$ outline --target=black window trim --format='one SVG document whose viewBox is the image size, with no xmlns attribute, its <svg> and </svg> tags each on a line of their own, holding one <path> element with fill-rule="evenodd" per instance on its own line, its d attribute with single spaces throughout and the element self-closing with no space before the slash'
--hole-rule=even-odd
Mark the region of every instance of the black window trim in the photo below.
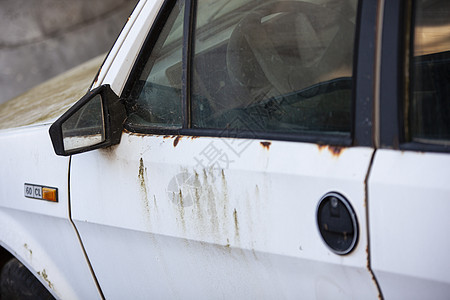
<svg viewBox="0 0 450 300">
<path fill-rule="evenodd" d="M 404 57 L 404 28 L 405 16 L 403 9 L 405 0 L 391 0 L 385 1 L 384 8 L 382 37 L 381 54 L 380 81 L 380 105 L 379 125 L 380 133 L 380 148 L 398 149 L 400 144 L 400 123 L 402 113 L 400 99 L 403 99 L 404 94 L 402 88 L 404 85 L 404 68 L 405 64 Z"/>
<path fill-rule="evenodd" d="M 194 39 L 193 34 L 195 26 L 196 16 L 196 0 L 185 0 L 185 10 L 183 30 L 183 38 L 182 61 L 182 87 L 183 85 L 182 94 L 182 128 L 185 129 L 190 128 L 191 124 L 191 97 L 192 63 L 192 59 L 194 51 L 193 48 L 194 42 L 193 44 Z"/>
<path fill-rule="evenodd" d="M 242 138 L 293 141 L 342 146 L 359 146 L 374 147 L 373 125 L 374 121 L 374 94 L 376 31 L 376 22 L 378 5 L 376 0 L 359 0 L 356 22 L 353 69 L 352 114 L 352 128 L 350 135 L 340 136 L 336 134 L 327 135 L 323 133 L 317 134 L 312 133 L 298 134 L 291 134 L 271 132 L 238 131 L 238 137 Z M 163 128 L 133 125 L 125 123 L 125 130 L 135 133 L 161 135 L 176 135 L 222 137 L 237 137 L 236 130 L 218 129 L 199 129 L 189 128 L 191 123 L 190 98 L 191 65 L 193 52 L 193 33 L 195 18 L 193 13 L 196 0 L 185 0 L 185 16 L 183 34 L 189 33 L 188 38 L 184 38 L 182 51 L 183 59 L 183 81 L 189 84 L 183 85 L 182 104 L 182 128 Z M 129 98 L 134 82 L 138 79 L 166 21 L 177 0 L 166 0 L 159 11 L 133 67 L 122 93 L 121 98 L 126 99 L 125 103 L 131 104 Z M 185 17 L 189 14 L 189 18 Z"/>
<path fill-rule="evenodd" d="M 378 8 L 379 4 L 377 0 L 360 0 L 357 25 L 355 46 L 354 75 L 354 88 L 355 98 L 352 100 L 355 106 L 354 111 L 353 131 L 354 133 L 354 146 L 358 146 L 375 147 L 375 114 L 374 110 L 375 96 L 375 80 L 377 80 L 376 73 L 377 24 Z"/>
</svg>

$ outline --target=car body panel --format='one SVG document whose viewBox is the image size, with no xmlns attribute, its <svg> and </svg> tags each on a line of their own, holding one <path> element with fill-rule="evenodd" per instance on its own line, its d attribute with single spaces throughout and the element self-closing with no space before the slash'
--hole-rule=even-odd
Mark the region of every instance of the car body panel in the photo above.
<svg viewBox="0 0 450 300">
<path fill-rule="evenodd" d="M 70 158 L 55 155 L 48 134 L 50 124 L 86 93 L 91 85 L 95 85 L 99 79 L 100 67 L 106 55 L 101 55 L 56 77 L 7 102 L 0 105 L 0 143 L 2 150 L 0 176 L 3 185 L 0 194 L 0 221 L 3 225 L 0 229 L 0 244 L 27 267 L 56 298 L 73 299 L 89 299 L 102 298 L 82 245 L 79 239 L 77 231 L 70 219 L 69 189 L 68 182 Z M 24 192 L 24 183 L 58 188 L 58 203 L 26 198 Z M 116 47 L 109 52 L 110 59 L 114 59 Z M 124 30 L 120 36 L 124 40 L 128 32 Z M 19 156 L 20 160 L 12 159 Z"/>
<path fill-rule="evenodd" d="M 0 191 L 0 244 L 17 258 L 51 291 L 54 296 L 69 299 L 80 299 L 100 296 L 84 255 L 83 249 L 78 239 L 76 231 L 69 218 L 68 178 L 69 157 L 57 157 L 53 151 L 51 142 L 48 137 L 48 126 L 31 126 L 0 131 L 0 145 L 4 145 L 0 159 L 0 177 L 2 181 L 2 187 Z M 58 203 L 25 197 L 24 183 L 54 187 L 58 189 Z"/>
<path fill-rule="evenodd" d="M 378 292 L 368 268 L 364 181 L 374 150 L 369 148 L 336 148 L 304 143 L 242 139 L 176 136 L 161 136 L 124 133 L 120 144 L 109 148 L 73 156 L 71 170 L 72 211 L 74 220 L 102 290 L 107 298 L 122 298 L 131 288 L 136 295 L 168 295 L 191 298 L 197 295 L 246 298 L 255 296 L 295 298 L 305 295 L 316 297 L 339 290 L 345 298 L 378 298 Z M 357 213 L 360 232 L 358 245 L 348 256 L 334 255 L 321 239 L 316 223 L 315 215 L 318 203 L 322 196 L 331 191 L 339 192 L 347 197 Z M 214 148 L 221 153 L 221 159 L 210 163 L 204 154 Z M 111 275 L 112 264 L 121 279 Z M 110 249 L 108 256 L 100 249 Z M 120 257 L 121 253 L 127 253 L 128 258 Z"/>
<path fill-rule="evenodd" d="M 392 31 L 401 32 L 399 12 L 391 9 L 392 3 L 400 10 L 404 2 L 363 1 L 378 9 L 377 38 L 368 42 L 376 49 L 376 55 L 355 59 L 373 62 L 375 71 L 366 73 L 370 87 L 361 88 L 360 73 L 356 75 L 355 120 L 362 119 L 369 125 L 364 133 L 367 147 L 324 145 L 318 137 L 319 144 L 248 138 L 225 138 L 210 132 L 201 137 L 196 136 L 134 133 L 123 130 L 121 144 L 68 157 L 58 157 L 53 152 L 48 134 L 49 124 L 85 92 L 101 62 L 100 57 L 36 88 L 16 99 L 0 106 L 0 142 L 2 146 L 0 204 L 0 245 L 24 263 L 57 298 L 73 299 L 172 298 L 262 298 L 371 299 L 375 298 L 446 299 L 450 293 L 448 226 L 450 157 L 448 153 L 430 153 L 399 150 L 398 100 L 400 84 L 382 85 L 381 81 L 391 81 L 390 74 L 397 80 L 404 75 L 396 56 L 389 41 L 405 42 L 399 38 L 383 40 Z M 164 1 L 140 1 L 93 81 L 92 88 L 108 83 L 117 95 L 121 95 L 138 56 Z M 329 192 L 339 193 L 347 199 L 355 211 L 359 228 L 359 238 L 355 249 L 345 256 L 333 253 L 322 240 L 317 226 L 316 215 L 320 199 Z M 54 203 L 24 197 L 24 183 L 58 187 L 59 203 Z M 347 144 L 361 145 L 354 134 Z M 360 103 L 366 103 L 369 112 L 361 113 Z M 387 132 L 396 137 L 392 141 L 383 137 Z M 394 109 L 387 109 L 383 101 L 393 103 Z M 386 98 L 386 90 L 393 94 L 393 98 Z M 388 19 L 396 22 L 383 24 Z"/>
<path fill-rule="evenodd" d="M 448 214 L 450 210 L 450 186 L 448 182 L 450 175 L 450 158 L 448 154 L 407 151 L 377 150 L 369 180 L 369 211 L 372 267 L 381 287 L 385 297 L 396 299 L 400 298 L 419 299 L 430 296 L 434 299 L 446 299 L 450 293 L 450 261 L 447 256 L 450 251 L 450 244 L 446 242 L 450 225 Z"/>
</svg>

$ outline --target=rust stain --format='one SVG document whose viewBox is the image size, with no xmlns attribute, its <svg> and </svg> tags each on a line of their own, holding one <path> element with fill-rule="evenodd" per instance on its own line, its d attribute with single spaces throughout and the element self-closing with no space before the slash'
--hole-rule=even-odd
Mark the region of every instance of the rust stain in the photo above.
<svg viewBox="0 0 450 300">
<path fill-rule="evenodd" d="M 336 158 L 338 158 L 346 148 L 345 147 L 328 145 L 317 145 L 319 152 L 321 152 L 325 149 L 326 149 Z"/>
<path fill-rule="evenodd" d="M 32 253 L 33 253 L 31 249 L 29 247 L 27 243 L 26 244 L 25 242 L 24 247 L 29 253 L 30 254 L 30 258 L 32 258 Z"/>
<path fill-rule="evenodd" d="M 264 142 L 260 142 L 261 146 L 267 150 L 269 150 L 271 145 L 271 142 L 267 142 L 268 141 Z"/>
<path fill-rule="evenodd" d="M 128 134 L 131 135 L 139 137 L 151 136 L 155 136 L 152 134 L 146 134 L 134 132 L 128 131 L 127 129 L 123 129 L 123 132 Z"/>
<path fill-rule="evenodd" d="M 216 173 L 212 168 L 208 168 L 209 170 L 203 169 L 204 175 L 203 185 L 204 183 L 206 188 L 207 204 L 206 206 L 207 210 L 207 214 L 209 217 L 210 225 L 213 233 L 215 237 L 220 236 L 221 229 L 220 231 L 221 224 L 219 216 L 218 205 L 220 205 L 220 202 L 216 201 L 220 198 L 216 198 L 215 195 L 218 195 L 215 183 L 216 181 Z"/>
<path fill-rule="evenodd" d="M 141 187 L 145 187 L 145 180 L 144 175 L 145 167 L 143 161 L 142 157 L 141 159 L 140 157 L 140 162 L 138 176 L 140 180 L 141 186 Z"/>
<path fill-rule="evenodd" d="M 163 139 L 166 139 L 172 137 L 170 135 L 167 135 L 163 136 Z"/>
<path fill-rule="evenodd" d="M 370 265 L 369 250 L 369 245 L 366 245 L 366 255 L 367 261 L 365 262 L 367 262 L 366 266 L 369 271 L 370 271 Z"/>
<path fill-rule="evenodd" d="M 239 238 L 239 224 L 238 220 L 237 213 L 236 209 L 234 209 L 233 214 L 234 220 L 235 230 L 235 234 L 236 238 Z"/>
<path fill-rule="evenodd" d="M 181 188 L 178 189 L 178 194 L 179 206 L 184 207 L 184 205 L 183 196 Z M 181 212 L 182 218 L 184 218 L 184 210 L 179 211 Z"/>
<path fill-rule="evenodd" d="M 50 289 L 54 289 L 53 283 L 48 279 L 48 276 L 45 269 L 44 268 L 42 272 L 37 272 L 39 276 L 41 276 L 44 280 L 45 281 L 46 281 Z"/>
<path fill-rule="evenodd" d="M 107 158 L 111 160 L 117 160 L 115 149 L 116 149 L 120 146 L 119 145 L 120 144 L 115 145 L 104 148 L 99 149 L 100 152 Z"/>
<path fill-rule="evenodd" d="M 191 136 L 192 141 L 193 140 L 199 138 L 199 136 Z"/>
<path fill-rule="evenodd" d="M 96 85 L 98 81 L 100 73 L 101 73 L 102 69 L 100 66 L 100 69 L 98 71 L 93 83 L 93 85 Z"/>
<path fill-rule="evenodd" d="M 228 186 L 223 168 L 221 171 L 222 185 L 223 203 L 223 216 L 224 220 L 228 220 L 228 206 L 227 208 L 228 200 Z"/>
<path fill-rule="evenodd" d="M 343 147 L 333 146 L 328 146 L 328 150 L 332 153 L 333 156 L 335 156 L 339 157 L 342 152 L 344 148 Z"/>
<path fill-rule="evenodd" d="M 324 150 L 323 149 L 327 147 L 327 145 L 317 145 L 318 148 L 320 152 Z"/>
<path fill-rule="evenodd" d="M 181 137 L 179 136 L 175 136 L 177 137 L 173 136 L 175 137 L 173 144 L 174 148 L 175 147 L 177 146 L 179 141 Z"/>
<path fill-rule="evenodd" d="M 378 299 L 383 300 L 384 298 L 382 294 L 381 289 L 375 276 L 371 268 L 370 259 L 369 244 L 368 246 L 367 244 L 366 249 L 367 264 L 366 266 L 372 279 L 372 280 L 376 287 L 378 291 Z"/>
<path fill-rule="evenodd" d="M 183 197 L 181 189 L 179 189 L 179 201 L 180 205 L 178 205 L 178 208 L 181 221 L 182 225 L 183 231 L 186 232 L 186 228 L 185 213 L 184 208 Z"/>
<path fill-rule="evenodd" d="M 201 222 L 203 222 L 203 211 L 202 213 L 200 198 L 202 194 L 202 190 L 200 189 L 202 186 L 200 182 L 198 173 L 195 171 L 194 170 L 195 178 L 194 176 L 195 195 L 195 205 L 197 212 L 198 217 Z"/>
<path fill-rule="evenodd" d="M 143 203 L 143 207 L 147 215 L 147 217 L 150 217 L 150 207 L 149 203 L 148 196 L 147 188 L 145 180 L 145 175 L 147 171 L 147 169 L 144 165 L 143 160 L 144 159 L 140 158 L 140 162 L 139 169 L 138 177 L 140 182 L 140 188 L 142 193 L 143 199 L 142 198 Z"/>
</svg>

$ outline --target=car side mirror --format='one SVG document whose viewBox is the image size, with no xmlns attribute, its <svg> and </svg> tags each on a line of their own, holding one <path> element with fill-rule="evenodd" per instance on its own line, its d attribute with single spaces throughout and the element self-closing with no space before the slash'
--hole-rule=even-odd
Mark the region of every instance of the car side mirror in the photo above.
<svg viewBox="0 0 450 300">
<path fill-rule="evenodd" d="M 121 103 L 120 99 L 112 90 L 109 85 L 102 85 L 86 94 L 56 121 L 50 127 L 49 132 L 53 145 L 56 154 L 66 156 L 114 145 L 119 143 L 123 128 L 123 123 L 126 117 L 125 106 Z"/>
</svg>

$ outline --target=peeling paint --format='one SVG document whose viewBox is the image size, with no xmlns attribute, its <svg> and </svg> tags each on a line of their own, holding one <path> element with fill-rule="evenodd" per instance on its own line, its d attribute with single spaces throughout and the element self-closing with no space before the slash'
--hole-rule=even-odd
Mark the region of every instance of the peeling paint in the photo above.
<svg viewBox="0 0 450 300">
<path fill-rule="evenodd" d="M 260 142 L 261 145 L 264 149 L 269 150 L 271 145 L 271 142 L 267 142 L 268 141 L 264 142 Z"/>
<path fill-rule="evenodd" d="M 0 129 L 12 128 L 30 125 L 49 121 L 61 115 L 83 96 L 85 95 L 96 73 L 103 61 L 104 55 L 101 55 L 81 65 L 58 76 L 33 88 L 27 92 L 0 105 Z"/>
</svg>

